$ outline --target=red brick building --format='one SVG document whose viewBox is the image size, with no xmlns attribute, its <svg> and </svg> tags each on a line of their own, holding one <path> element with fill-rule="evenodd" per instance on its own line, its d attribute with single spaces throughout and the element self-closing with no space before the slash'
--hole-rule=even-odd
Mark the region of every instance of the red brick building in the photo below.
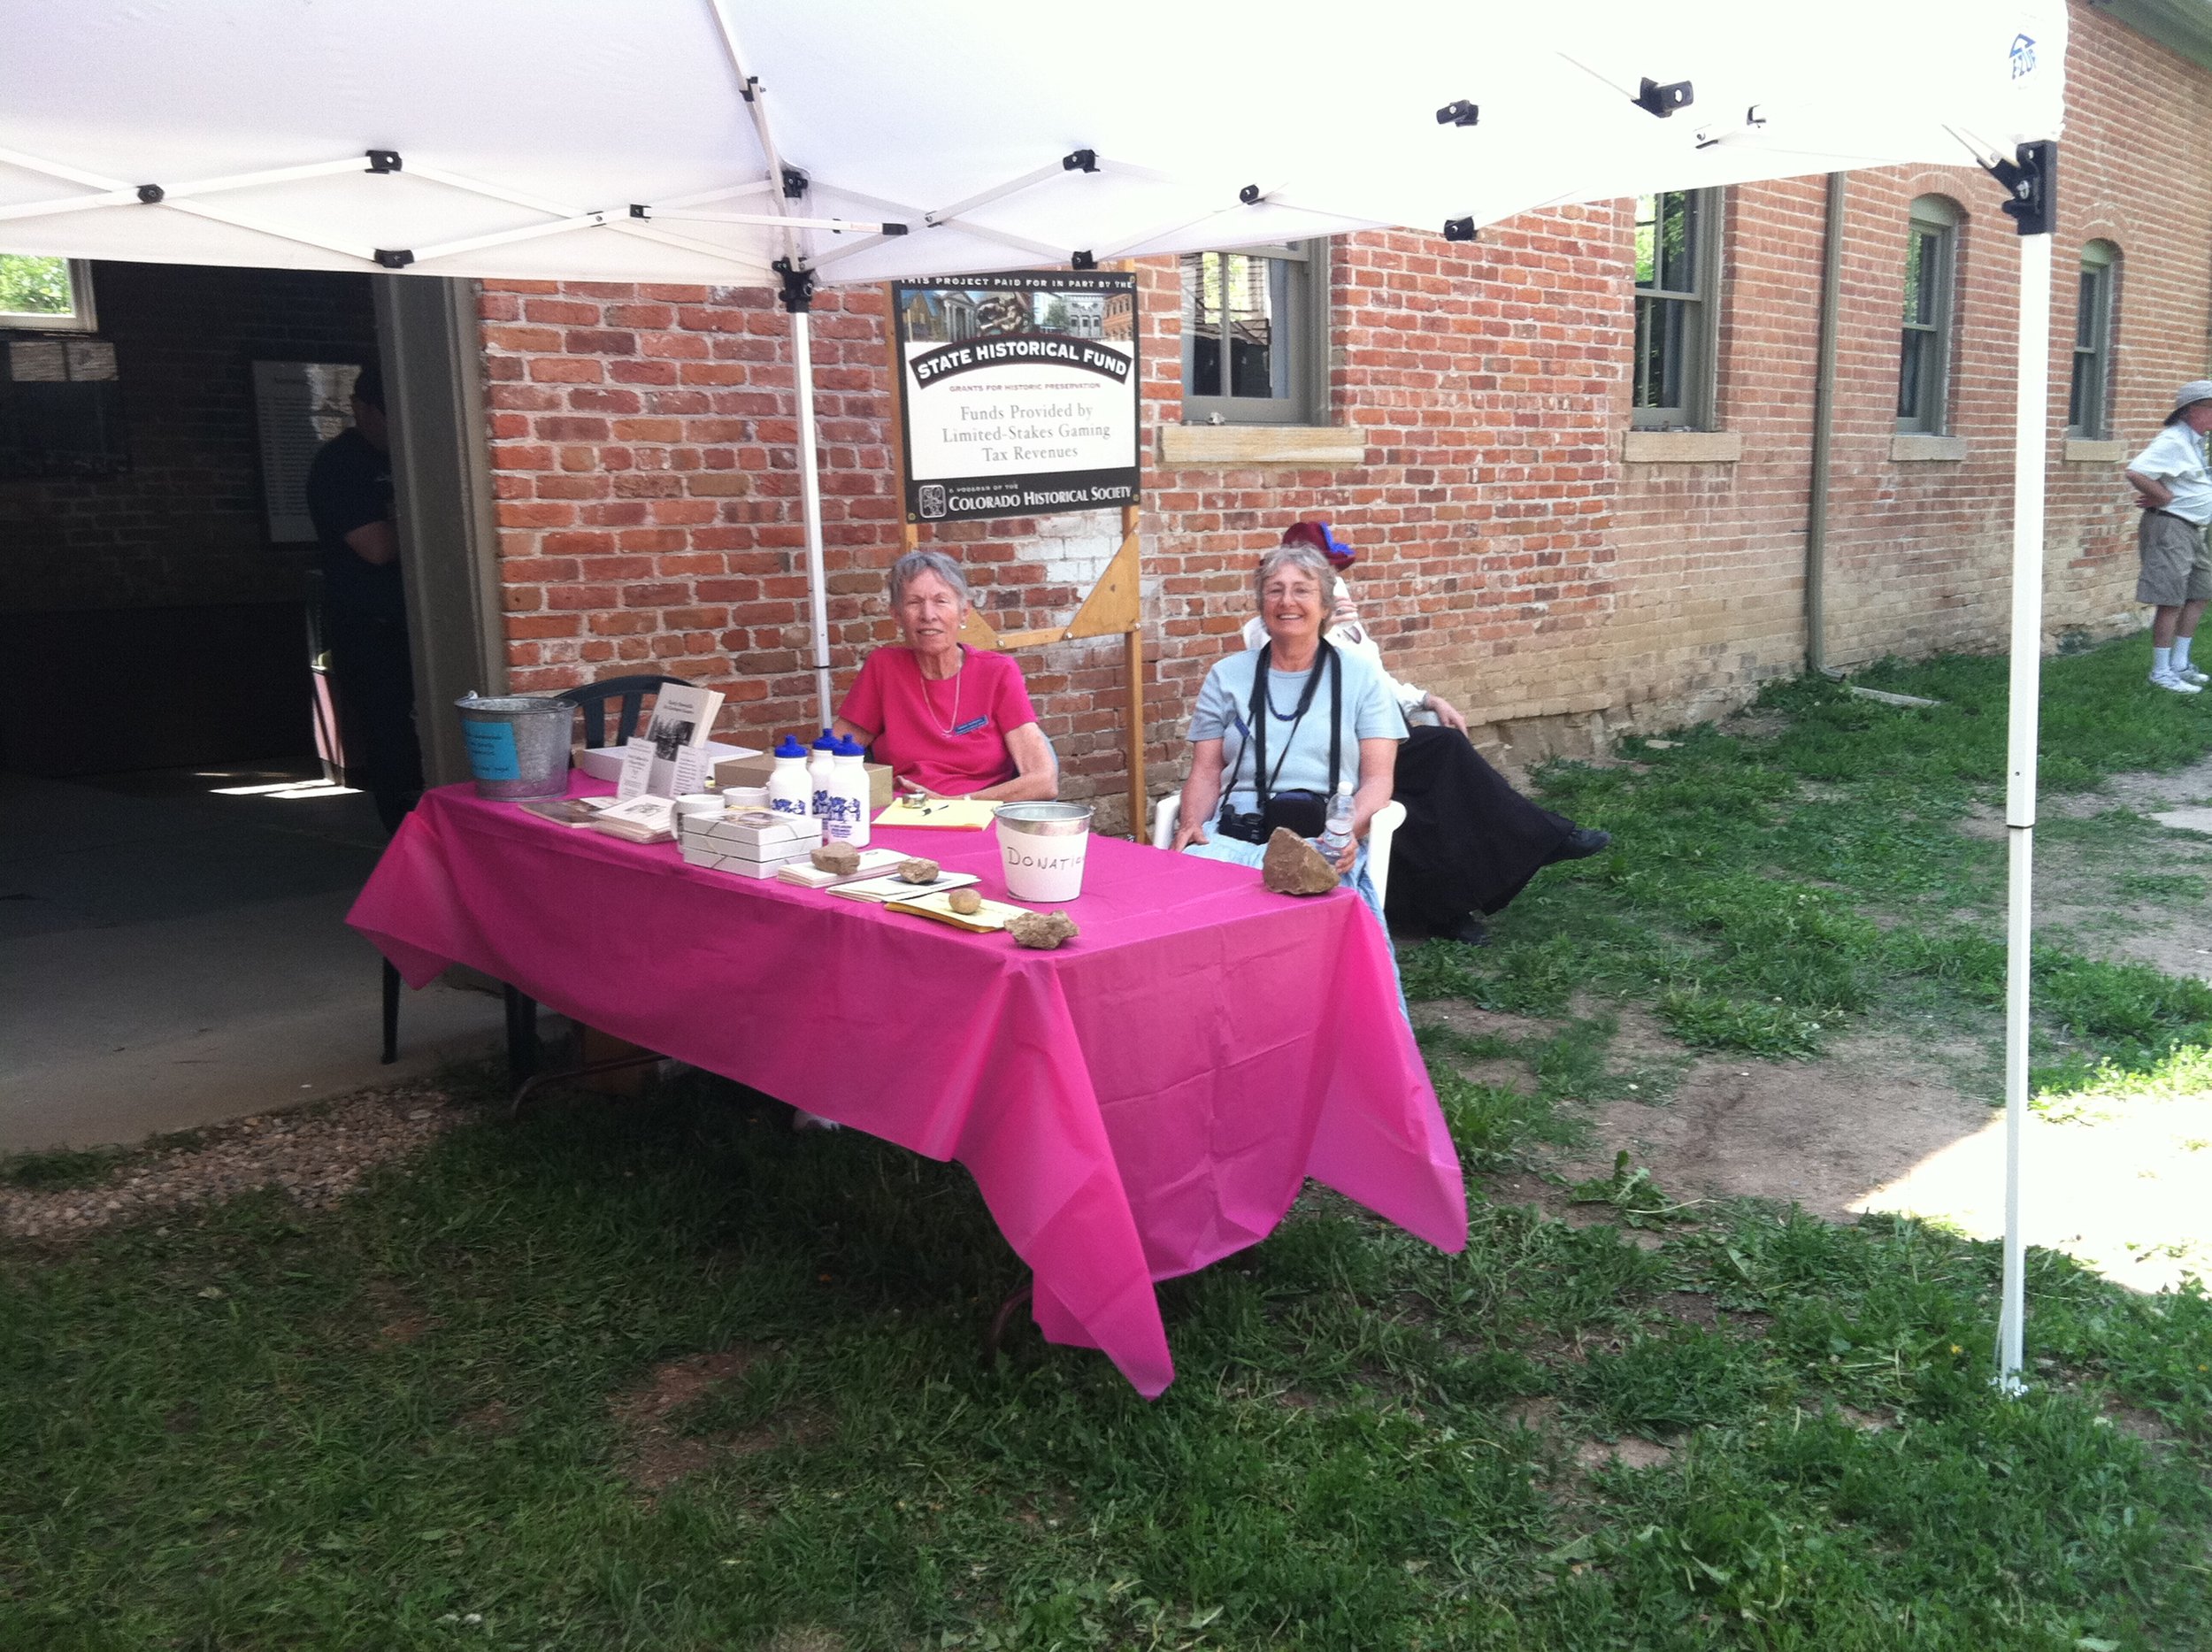
<svg viewBox="0 0 2212 1652">
<path fill-rule="evenodd" d="M 1853 173 L 1845 183 L 1833 280 L 1824 282 L 1830 180 L 1802 179 L 1701 196 L 1683 247 L 1666 240 L 1692 211 L 1676 197 L 1555 210 L 1487 228 L 1471 247 L 1402 232 L 1349 236 L 1309 259 L 1309 317 L 1316 343 L 1302 419 L 1187 423 L 1192 297 L 1175 258 L 1138 266 L 1147 433 L 1142 544 L 1152 792 L 1179 772 L 1183 725 L 1197 682 L 1248 613 L 1251 559 L 1297 517 L 1324 515 L 1363 551 L 1354 585 L 1394 671 L 1449 696 L 1516 760 L 1601 748 L 1614 734 L 1709 717 L 1815 657 L 1847 669 L 1885 655 L 2002 646 L 2008 571 L 2016 240 L 1988 178 L 1964 166 Z M 545 688 L 653 664 L 726 690 L 725 734 L 753 742 L 811 722 L 788 325 L 765 289 L 511 282 L 480 295 L 508 665 L 514 688 Z M 2117 465 L 2155 429 L 2174 385 L 2205 373 L 2212 294 L 2212 38 L 2166 0 L 2075 6 L 2057 234 L 2047 553 L 2049 636 L 2134 627 L 2132 521 Z M 867 647 L 890 637 L 880 572 L 899 550 L 885 292 L 830 292 L 814 325 L 833 653 L 842 689 Z M 960 556 L 1000 631 L 1064 622 L 1114 546 L 1117 523 L 1104 513 L 935 528 L 925 539 Z M 1121 814 L 1122 656 L 1106 638 L 1030 650 L 1023 664 L 1072 795 L 1097 798 L 1110 824 Z M 1833 319 L 1824 529 L 1814 521 L 1823 308 Z M 1808 565 L 1816 552 L 1825 621 L 1808 633 Z"/>
</svg>

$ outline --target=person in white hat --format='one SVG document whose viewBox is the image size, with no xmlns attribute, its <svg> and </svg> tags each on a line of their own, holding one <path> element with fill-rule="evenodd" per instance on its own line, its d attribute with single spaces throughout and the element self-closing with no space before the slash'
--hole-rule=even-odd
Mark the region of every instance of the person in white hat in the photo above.
<svg viewBox="0 0 2212 1652">
<path fill-rule="evenodd" d="M 2152 684 L 2170 692 L 2196 695 L 2211 678 L 2191 664 L 2190 649 L 2197 623 L 2212 595 L 2212 551 L 2207 551 L 2206 527 L 2212 523 L 2212 465 L 2208 464 L 2204 435 L 2212 429 L 2212 380 L 2199 380 L 2181 386 L 2162 430 L 2124 471 L 2144 515 L 2139 526 L 2139 573 L 2135 599 L 2154 606 Z"/>
</svg>

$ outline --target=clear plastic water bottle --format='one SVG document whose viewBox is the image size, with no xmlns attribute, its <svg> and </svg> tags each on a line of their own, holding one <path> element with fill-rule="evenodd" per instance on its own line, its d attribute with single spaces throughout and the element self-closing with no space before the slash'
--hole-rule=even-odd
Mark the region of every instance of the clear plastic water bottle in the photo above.
<svg viewBox="0 0 2212 1652">
<path fill-rule="evenodd" d="M 1353 842 L 1354 802 L 1354 784 L 1350 780 L 1340 780 L 1328 806 L 1324 830 L 1317 842 L 1320 852 L 1333 864 Z"/>
</svg>

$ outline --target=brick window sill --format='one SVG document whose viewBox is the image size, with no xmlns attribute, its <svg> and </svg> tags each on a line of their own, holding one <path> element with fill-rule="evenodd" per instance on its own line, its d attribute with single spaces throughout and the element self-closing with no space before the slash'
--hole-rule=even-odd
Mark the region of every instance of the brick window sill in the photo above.
<svg viewBox="0 0 2212 1652">
<path fill-rule="evenodd" d="M 1624 437 L 1623 461 L 1632 464 L 1733 463 L 1742 457 L 1743 441 L 1740 431 L 1630 430 Z"/>
<path fill-rule="evenodd" d="M 1893 436 L 1889 457 L 1893 462 L 1956 462 L 1968 458 L 1969 442 L 1962 437 L 1926 434 L 1899 434 Z"/>
<path fill-rule="evenodd" d="M 1298 465 L 1310 466 L 1351 467 L 1363 464 L 1367 447 L 1363 430 L 1352 426 L 1163 425 L 1157 429 L 1157 460 L 1164 468 L 1263 464 Z"/>
<path fill-rule="evenodd" d="M 2126 443 L 2118 441 L 2083 439 L 2070 437 L 2065 440 L 2063 457 L 2065 463 L 2122 464 L 2129 456 Z"/>
</svg>

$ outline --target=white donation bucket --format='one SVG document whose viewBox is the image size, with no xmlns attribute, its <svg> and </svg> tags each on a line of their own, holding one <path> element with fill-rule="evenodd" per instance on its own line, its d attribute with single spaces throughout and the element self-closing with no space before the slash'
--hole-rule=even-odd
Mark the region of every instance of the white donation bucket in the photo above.
<svg viewBox="0 0 2212 1652">
<path fill-rule="evenodd" d="M 1092 812 L 1088 806 L 1062 803 L 1022 803 L 1000 805 L 996 811 L 996 830 L 1008 891 L 1014 899 L 1048 903 L 1072 902 L 1080 894 Z"/>
</svg>

